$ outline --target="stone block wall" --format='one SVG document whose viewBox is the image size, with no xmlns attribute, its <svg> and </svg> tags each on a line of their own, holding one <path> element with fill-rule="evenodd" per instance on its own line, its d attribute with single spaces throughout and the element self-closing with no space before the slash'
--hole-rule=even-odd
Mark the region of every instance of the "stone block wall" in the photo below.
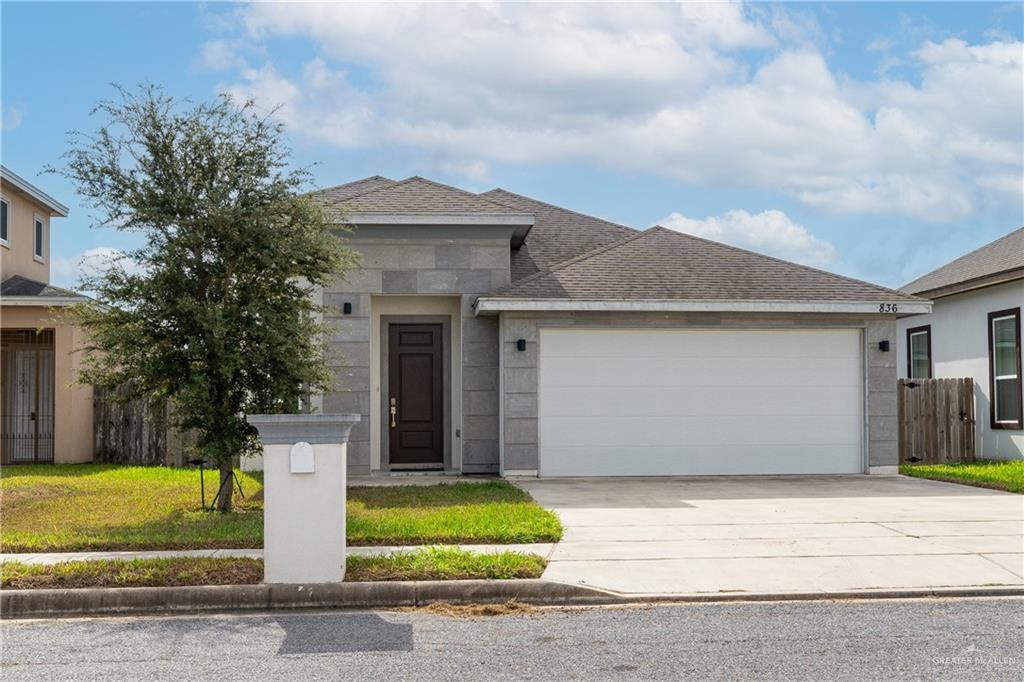
<svg viewBox="0 0 1024 682">
<path fill-rule="evenodd" d="M 348 246 L 362 255 L 361 267 L 324 288 L 325 322 L 332 328 L 327 340 L 329 363 L 335 377 L 335 388 L 323 397 L 324 412 L 351 412 L 365 416 L 353 429 L 348 446 L 350 474 L 369 473 L 371 464 L 370 430 L 380 426 L 370 423 L 371 380 L 370 365 L 373 297 L 389 295 L 460 296 L 461 305 L 462 357 L 454 360 L 462 362 L 462 413 L 457 421 L 462 437 L 453 439 L 453 454 L 461 447 L 461 471 L 467 473 L 497 472 L 498 462 L 498 397 L 497 318 L 476 318 L 471 307 L 474 299 L 510 283 L 510 248 L 507 234 L 469 237 L 435 237 L 430 227 L 418 227 L 423 237 L 356 236 L 348 239 Z M 352 303 L 352 314 L 342 315 L 344 303 Z M 387 463 L 386 447 L 382 446 L 382 462 Z"/>
</svg>

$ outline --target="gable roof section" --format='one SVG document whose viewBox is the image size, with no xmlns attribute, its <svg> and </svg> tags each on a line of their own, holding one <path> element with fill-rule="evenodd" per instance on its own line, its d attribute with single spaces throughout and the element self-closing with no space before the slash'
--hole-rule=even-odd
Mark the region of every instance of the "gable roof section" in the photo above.
<svg viewBox="0 0 1024 682">
<path fill-rule="evenodd" d="M 14 275 L 0 283 L 0 296 L 3 300 L 3 304 L 40 305 L 58 305 L 87 300 L 87 297 L 74 291 L 54 286 L 18 275 Z"/>
<path fill-rule="evenodd" d="M 931 303 L 904 293 L 656 226 L 626 239 L 589 252 L 513 284 L 493 294 L 478 299 L 477 311 L 525 309 L 773 310 L 783 311 L 830 310 L 829 304 L 857 304 L 838 306 L 845 312 L 880 312 L 881 303 L 911 304 L 904 312 L 928 312 Z M 643 307 L 633 305 L 643 302 L 661 302 Z M 543 305 L 559 301 L 560 305 Z"/>
<path fill-rule="evenodd" d="M 1024 228 L 1020 228 L 953 261 L 905 285 L 900 291 L 930 298 L 936 298 L 986 286 L 1024 278 Z"/>
<path fill-rule="evenodd" d="M 375 189 L 395 184 L 394 180 L 379 175 L 375 175 L 366 178 L 311 192 L 309 196 L 326 204 L 332 204 Z"/>
<path fill-rule="evenodd" d="M 334 202 L 332 206 L 350 213 L 362 215 L 383 214 L 434 215 L 477 215 L 520 216 L 523 212 L 488 200 L 478 195 L 456 188 L 415 176 L 405 180 L 379 186 L 357 195 Z"/>
<path fill-rule="evenodd" d="M 48 211 L 50 216 L 65 217 L 69 215 L 69 208 L 45 192 L 4 166 L 0 164 L 0 185 L 7 184 L 25 193 Z"/>
<path fill-rule="evenodd" d="M 596 248 L 616 242 L 636 234 L 635 229 L 576 212 L 497 188 L 480 195 L 494 201 L 534 215 L 535 223 L 522 247 L 511 255 L 511 280 L 515 282 Z"/>
</svg>

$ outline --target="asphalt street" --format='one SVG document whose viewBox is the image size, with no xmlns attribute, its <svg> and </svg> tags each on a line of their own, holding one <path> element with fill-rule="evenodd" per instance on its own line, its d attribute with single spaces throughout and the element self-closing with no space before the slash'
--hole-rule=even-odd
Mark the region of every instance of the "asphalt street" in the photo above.
<svg viewBox="0 0 1024 682">
<path fill-rule="evenodd" d="M 567 680 L 649 679 L 856 680 L 903 679 L 1016 680 L 1024 679 L 1024 600 L 1017 598 L 747 603 L 541 610 L 519 615 L 457 618 L 418 611 L 348 611 L 164 617 L 13 621 L 2 622 L 2 677 L 6 680 L 217 680 L 475 680 L 510 679 Z"/>
</svg>

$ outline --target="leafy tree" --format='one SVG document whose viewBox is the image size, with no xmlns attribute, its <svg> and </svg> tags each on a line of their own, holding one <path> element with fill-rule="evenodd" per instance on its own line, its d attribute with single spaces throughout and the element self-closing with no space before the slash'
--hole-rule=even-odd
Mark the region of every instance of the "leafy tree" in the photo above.
<svg viewBox="0 0 1024 682">
<path fill-rule="evenodd" d="M 134 90 L 118 88 L 119 98 L 99 103 L 92 113 L 107 120 L 94 134 L 71 133 L 62 174 L 74 181 L 79 193 L 100 216 L 99 225 L 140 234 L 145 243 L 84 277 L 80 286 L 95 293 L 95 303 L 73 307 L 69 314 L 88 333 L 80 381 L 108 387 L 131 385 L 133 397 L 162 397 L 173 401 L 178 427 L 194 430 L 201 456 L 218 464 L 222 483 L 217 508 L 227 512 L 232 506 L 232 458 L 259 452 L 256 431 L 244 420 L 247 413 L 296 412 L 306 391 L 328 389 L 331 380 L 324 359 L 323 330 L 310 292 L 357 264 L 355 254 L 344 247 L 320 205 L 301 191 L 312 181 L 309 171 L 288 169 L 291 152 L 284 140 L 284 128 L 271 117 L 258 115 L 251 102 L 239 103 L 227 95 L 199 104 L 177 100 L 150 84 Z"/>
</svg>

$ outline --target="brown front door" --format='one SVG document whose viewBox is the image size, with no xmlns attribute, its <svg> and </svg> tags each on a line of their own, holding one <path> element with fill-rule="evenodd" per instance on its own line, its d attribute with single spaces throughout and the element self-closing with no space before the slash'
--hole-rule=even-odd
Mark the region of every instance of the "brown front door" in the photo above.
<svg viewBox="0 0 1024 682">
<path fill-rule="evenodd" d="M 390 468 L 404 468 L 443 467 L 444 454 L 443 403 L 443 349 L 441 324 L 390 324 L 388 330 L 388 377 L 389 389 L 387 405 L 389 456 Z"/>
</svg>

